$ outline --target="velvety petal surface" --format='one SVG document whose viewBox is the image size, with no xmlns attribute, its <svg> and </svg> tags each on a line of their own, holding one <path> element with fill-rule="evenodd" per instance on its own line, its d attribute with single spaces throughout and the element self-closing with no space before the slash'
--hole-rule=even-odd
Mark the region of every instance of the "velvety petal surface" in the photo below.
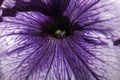
<svg viewBox="0 0 120 80">
<path fill-rule="evenodd" d="M 15 5 L 11 8 L 7 7 L 9 8 L 3 8 L 3 12 L 2 16 L 15 16 L 18 11 L 24 12 L 23 11 L 25 12 L 28 11 L 37 11 L 49 16 L 54 16 L 62 14 L 66 9 L 68 7 L 70 0 L 34 0 L 28 1 L 24 0 L 26 1 L 20 0 L 16 0 L 16 2 L 14 3 L 10 3 Z"/>
<path fill-rule="evenodd" d="M 113 45 L 114 38 L 118 37 L 119 30 L 120 29 L 116 30 L 116 24 L 114 28 L 113 24 L 118 17 L 113 16 L 109 13 L 110 9 L 108 9 L 107 4 L 103 4 L 102 0 L 35 0 L 27 1 L 17 0 L 13 7 L 9 9 L 7 8 L 3 9 L 2 20 L 0 23 L 0 62 L 1 80 L 113 80 L 113 75 L 114 75 L 113 71 L 117 73 L 119 72 L 119 68 L 120 64 L 116 61 L 119 61 L 119 54 L 116 54 L 115 50 L 119 52 L 118 47 Z M 69 28 L 74 32 L 67 37 L 63 39 L 56 39 L 47 35 L 42 32 L 43 25 L 45 25 L 52 21 L 52 17 L 57 16 L 61 14 L 68 17 L 72 26 Z M 110 15 L 108 18 L 105 14 Z M 115 80 L 119 80 L 117 77 Z"/>
</svg>

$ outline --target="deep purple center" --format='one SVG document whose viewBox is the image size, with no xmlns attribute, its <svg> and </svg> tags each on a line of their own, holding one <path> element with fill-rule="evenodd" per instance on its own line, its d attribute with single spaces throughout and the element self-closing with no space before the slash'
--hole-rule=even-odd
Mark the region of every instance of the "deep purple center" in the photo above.
<svg viewBox="0 0 120 80">
<path fill-rule="evenodd" d="M 48 23 L 46 23 L 45 27 L 44 25 L 42 32 L 43 30 L 43 34 L 44 33 L 51 37 L 58 39 L 62 39 L 68 37 L 72 32 L 70 27 L 71 27 L 70 21 L 68 17 L 59 15 L 60 16 L 56 16 L 52 17 L 51 21 L 52 19 L 52 22 Z"/>
</svg>

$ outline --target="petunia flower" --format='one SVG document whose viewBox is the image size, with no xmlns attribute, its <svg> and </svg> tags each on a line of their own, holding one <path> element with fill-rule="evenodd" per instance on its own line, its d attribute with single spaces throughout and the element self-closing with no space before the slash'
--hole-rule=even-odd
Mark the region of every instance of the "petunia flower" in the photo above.
<svg viewBox="0 0 120 80">
<path fill-rule="evenodd" d="M 0 5 L 1 5 L 0 12 L 0 51 L 0 80 L 119 80 L 119 77 L 112 72 L 119 73 L 119 70 L 118 66 L 120 66 L 118 62 L 119 54 L 115 54 L 114 49 L 118 49 L 120 43 L 118 37 L 119 28 L 115 31 L 115 26 L 111 24 L 115 22 L 119 18 L 109 13 L 111 8 L 112 2 L 108 2 L 108 4 L 103 0 L 46 0 L 1 0 Z"/>
</svg>

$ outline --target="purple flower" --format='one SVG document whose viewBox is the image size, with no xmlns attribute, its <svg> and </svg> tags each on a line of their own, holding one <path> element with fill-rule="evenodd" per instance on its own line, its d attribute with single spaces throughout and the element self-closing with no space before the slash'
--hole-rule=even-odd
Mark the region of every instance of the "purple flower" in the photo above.
<svg viewBox="0 0 120 80">
<path fill-rule="evenodd" d="M 119 58 L 113 54 L 115 52 L 109 52 L 114 50 L 109 46 L 113 45 L 117 46 L 120 44 L 119 39 L 112 43 L 113 39 L 111 38 L 116 36 L 113 34 L 115 33 L 112 25 L 109 25 L 115 17 L 111 16 L 108 17 L 104 14 L 110 15 L 108 12 L 111 10 L 108 8 L 106 8 L 112 4 L 106 4 L 101 0 L 15 0 L 11 1 L 3 0 L 0 2 L 1 8 L 0 7 L 1 14 L 0 21 L 0 57 L 1 57 L 0 61 L 1 63 L 0 68 L 2 75 L 0 75 L 2 80 L 112 80 L 110 76 L 114 74 L 110 72 L 120 70 L 116 66 L 120 65 L 115 61 L 111 58 Z M 114 79 L 114 80 L 118 80 L 118 78 Z"/>
</svg>

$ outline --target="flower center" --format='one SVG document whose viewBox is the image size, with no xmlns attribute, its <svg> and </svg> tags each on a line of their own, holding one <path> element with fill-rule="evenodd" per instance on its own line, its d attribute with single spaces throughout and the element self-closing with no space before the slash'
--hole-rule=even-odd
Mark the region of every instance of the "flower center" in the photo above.
<svg viewBox="0 0 120 80">
<path fill-rule="evenodd" d="M 44 33 L 51 37 L 53 37 L 57 39 L 62 39 L 68 37 L 71 33 L 70 27 L 70 23 L 69 18 L 68 18 L 64 16 L 58 16 L 53 18 L 51 23 L 48 23 L 43 31 L 44 31 Z"/>
</svg>

